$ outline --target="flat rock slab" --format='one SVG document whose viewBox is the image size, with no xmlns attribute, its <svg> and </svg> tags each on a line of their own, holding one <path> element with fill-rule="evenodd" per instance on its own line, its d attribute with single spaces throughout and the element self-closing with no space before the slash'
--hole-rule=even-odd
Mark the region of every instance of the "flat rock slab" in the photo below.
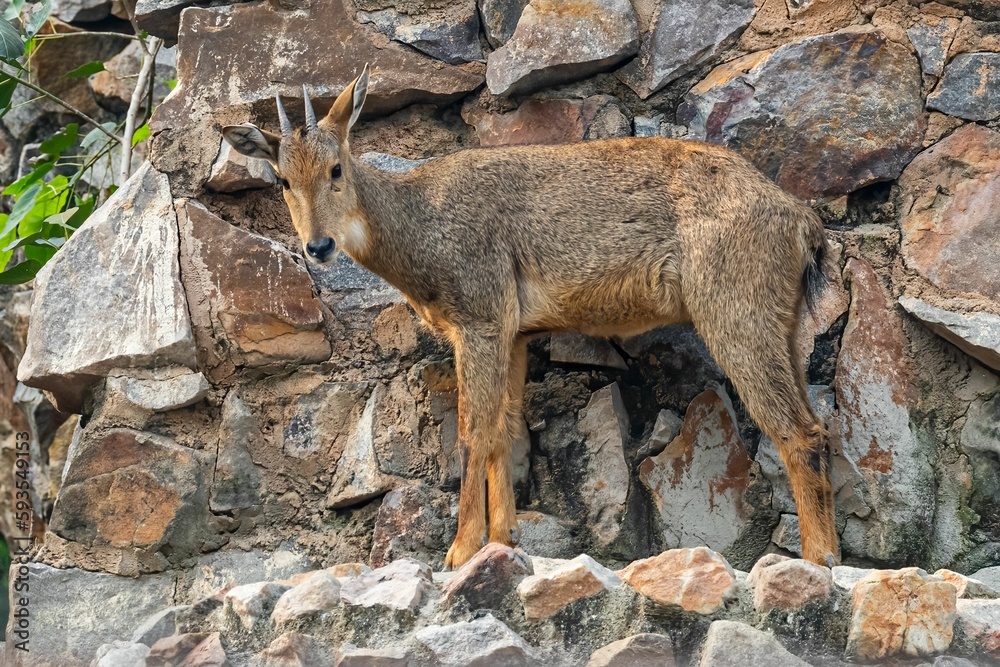
<svg viewBox="0 0 1000 667">
<path fill-rule="evenodd" d="M 31 620 L 29 644 L 31 664 L 48 664 L 70 667 L 85 667 L 90 664 L 100 646 L 129 636 L 136 619 L 141 619 L 171 604 L 175 586 L 175 577 L 166 575 L 150 575 L 134 578 L 74 569 L 57 569 L 38 563 L 24 564 L 30 587 L 29 611 Z M 17 666 L 20 652 L 15 649 L 16 636 L 9 630 L 0 662 Z M 94 609 L 114 609 L 115 613 L 95 614 Z M 10 612 L 15 616 L 19 608 L 16 604 Z"/>
<path fill-rule="evenodd" d="M 852 29 L 805 39 L 721 65 L 687 93 L 677 113 L 678 121 L 689 126 L 691 138 L 726 145 L 743 155 L 786 190 L 803 198 L 842 195 L 874 182 L 895 179 L 920 148 L 926 124 L 921 95 L 921 73 L 917 60 L 906 48 L 888 40 L 881 31 Z M 832 114 L 840 120 L 835 124 L 828 122 Z"/>
<path fill-rule="evenodd" d="M 585 667 L 674 667 L 675 663 L 672 639 L 665 635 L 650 633 L 642 633 L 616 641 L 594 651 Z"/>
<path fill-rule="evenodd" d="M 961 627 L 965 635 L 973 641 L 980 651 L 993 660 L 1000 660 L 1000 601 L 992 600 L 958 600 L 956 608 L 958 620 L 957 625 Z"/>
<path fill-rule="evenodd" d="M 585 408 L 579 412 L 578 428 L 586 442 L 587 459 L 585 463 L 587 474 L 581 488 L 581 495 L 587 508 L 588 523 L 599 545 L 608 545 L 619 534 L 621 521 L 624 514 L 629 482 L 629 469 L 624 457 L 624 444 L 628 441 L 629 424 L 619 385 L 614 383 L 594 392 Z"/>
<path fill-rule="evenodd" d="M 177 177 L 175 186 L 192 195 L 208 177 L 219 148 L 218 126 L 213 114 L 235 105 L 244 109 L 259 102 L 266 118 L 275 119 L 274 94 L 301 99 L 303 83 L 308 85 L 318 115 L 326 112 L 339 92 L 369 63 L 371 75 L 365 107 L 366 114 L 385 114 L 415 103 L 446 104 L 481 86 L 484 77 L 437 61 L 404 45 L 382 41 L 386 39 L 354 20 L 353 4 L 340 0 L 316 0 L 308 9 L 277 11 L 268 3 L 250 3 L 214 8 L 189 8 L 183 15 L 178 35 L 177 88 L 164 103 L 158 106 L 150 125 L 154 136 L 151 160 Z M 301 105 L 286 103 L 294 124 L 302 123 Z M 269 36 L 247 49 L 247 34 Z"/>
<path fill-rule="evenodd" d="M 661 605 L 676 605 L 687 611 L 703 614 L 711 614 L 722 608 L 727 601 L 735 597 L 737 590 L 737 579 L 734 571 L 722 556 L 704 547 L 686 549 L 675 549 L 666 551 L 657 556 L 633 562 L 618 573 L 621 578 L 644 596 Z"/>
<path fill-rule="evenodd" d="M 1000 117 L 1000 53 L 965 53 L 957 55 L 945 66 L 943 75 L 937 86 L 927 98 L 928 108 L 940 111 L 946 114 L 973 121 L 989 121 Z"/>
<path fill-rule="evenodd" d="M 169 365 L 195 367 L 194 340 L 180 277 L 178 228 L 168 179 L 146 163 L 80 227 L 36 277 L 27 346 L 17 372 L 19 381 L 51 392 L 60 410 L 79 413 L 86 392 L 113 368 L 147 368 Z"/>
<path fill-rule="evenodd" d="M 724 551 L 735 543 L 748 521 L 743 497 L 750 480 L 750 468 L 753 462 L 740 437 L 735 413 L 731 401 L 722 389 L 716 388 L 700 393 L 689 404 L 680 432 L 659 455 L 644 460 L 639 469 L 640 482 L 648 489 L 662 520 L 664 544 L 671 548 L 707 545 L 716 551 Z"/>
<path fill-rule="evenodd" d="M 181 258 L 184 267 L 183 280 L 190 304 L 199 357 L 209 378 L 216 382 L 223 381 L 242 368 L 275 367 L 324 361 L 330 357 L 331 348 L 323 327 L 323 310 L 307 270 L 280 244 L 229 224 L 196 202 L 186 201 L 178 204 L 177 210 L 184 237 Z"/>
<path fill-rule="evenodd" d="M 340 590 L 342 600 L 348 605 L 366 607 L 382 607 L 392 610 L 415 612 L 422 600 L 425 593 L 431 590 L 432 572 L 427 565 L 406 559 L 402 559 L 344 582 Z"/>
<path fill-rule="evenodd" d="M 552 616 L 573 602 L 621 586 L 622 582 L 616 573 L 583 554 L 544 574 L 527 577 L 517 586 L 517 591 L 522 601 L 526 618 L 534 620 Z"/>
<path fill-rule="evenodd" d="M 871 661 L 901 655 L 915 657 L 932 655 L 943 652 L 951 645 L 956 614 L 956 589 L 954 585 L 916 568 L 906 568 L 901 570 L 882 570 L 874 572 L 858 582 L 853 591 L 853 612 L 849 632 L 846 654 L 853 659 Z"/>
<path fill-rule="evenodd" d="M 756 16 L 757 8 L 752 0 L 710 0 L 706 2 L 684 0 L 657 4 L 652 16 L 650 31 L 644 36 L 638 56 L 617 73 L 643 100 L 647 98 L 671 82 L 714 58 L 719 52 L 732 44 Z"/>
<path fill-rule="evenodd" d="M 938 307 L 913 297 L 900 297 L 899 302 L 905 310 L 918 319 L 934 332 L 950 342 L 967 354 L 993 369 L 1000 370 L 1000 316 L 989 312 L 953 310 Z"/>
<path fill-rule="evenodd" d="M 809 663 L 805 662 L 786 650 L 772 634 L 761 631 L 742 623 L 725 620 L 717 620 L 710 625 L 698 665 L 700 667 L 744 667 L 750 665 L 771 665 L 785 667 L 808 667 Z"/>
<path fill-rule="evenodd" d="M 489 55 L 487 62 L 487 85 L 494 95 L 521 95 L 546 87 L 586 77 L 607 69 L 638 51 L 639 45 L 636 18 L 631 4 L 626 0 L 585 0 L 568 5 L 554 0 L 533 0 L 525 6 L 512 36 L 504 45 Z"/>
<path fill-rule="evenodd" d="M 1000 205 L 1000 133 L 977 124 L 968 124 L 916 156 L 898 180 L 903 195 L 900 210 L 906 212 L 901 221 L 903 259 L 907 265 L 942 290 L 987 298 L 1000 305 L 1000 264 L 996 260 L 996 248 L 1000 246 L 1000 232 L 993 213 Z"/>
<path fill-rule="evenodd" d="M 416 640 L 429 650 L 441 667 L 524 667 L 534 664 L 541 659 L 536 650 L 523 639 L 491 614 L 470 622 L 461 622 L 445 626 L 434 625 L 416 632 Z"/>
</svg>

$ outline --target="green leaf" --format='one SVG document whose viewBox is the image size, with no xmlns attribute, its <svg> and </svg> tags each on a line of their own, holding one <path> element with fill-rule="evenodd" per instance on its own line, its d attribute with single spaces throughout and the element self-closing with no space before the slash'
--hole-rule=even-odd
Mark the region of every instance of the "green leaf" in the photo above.
<svg viewBox="0 0 1000 667">
<path fill-rule="evenodd" d="M 72 219 L 80 209 L 77 205 L 62 212 L 50 216 L 45 219 L 45 223 L 67 227 L 69 226 L 68 221 Z"/>
<path fill-rule="evenodd" d="M 42 263 L 34 259 L 30 259 L 16 265 L 8 270 L 0 272 L 0 284 L 21 284 L 33 279 L 42 266 Z"/>
<path fill-rule="evenodd" d="M 0 115 L 5 114 L 11 102 L 13 94 L 17 87 L 17 81 L 9 76 L 4 76 L 0 81 Z"/>
<path fill-rule="evenodd" d="M 25 29 L 25 33 L 29 38 L 34 36 L 48 19 L 51 13 L 51 0 L 42 0 L 40 7 L 36 7 L 32 13 Z"/>
<path fill-rule="evenodd" d="M 66 78 L 82 78 L 105 70 L 105 66 L 103 62 L 99 61 L 91 61 L 80 66 L 68 72 L 63 76 Z"/>
<path fill-rule="evenodd" d="M 40 144 L 39 149 L 42 152 L 56 158 L 75 144 L 78 136 L 78 124 L 71 123 L 59 131 L 54 135 Z"/>
<path fill-rule="evenodd" d="M 150 136 L 150 126 L 147 122 L 135 130 L 132 137 L 132 145 L 133 147 L 145 140 Z"/>
<path fill-rule="evenodd" d="M 29 243 L 33 243 L 42 237 L 42 233 L 38 233 L 25 237 L 16 237 L 4 247 L 0 248 L 0 252 L 5 253 L 9 253 L 19 247 Z"/>
<path fill-rule="evenodd" d="M 31 261 L 33 260 L 39 263 L 39 265 L 44 265 L 56 252 L 58 248 L 46 243 L 47 244 L 27 245 L 23 247 L 26 260 Z"/>
<path fill-rule="evenodd" d="M 36 183 L 31 186 L 18 197 L 10 213 L 2 230 L 0 230 L 0 238 L 4 237 L 17 227 L 22 220 L 31 212 L 42 189 L 42 184 Z"/>
<path fill-rule="evenodd" d="M 25 0 L 11 0 L 7 8 L 2 15 L 3 20 L 8 21 L 12 21 L 17 18 L 18 18 L 25 4 Z"/>
<path fill-rule="evenodd" d="M 18 196 L 31 185 L 37 182 L 49 172 L 54 166 L 54 159 L 36 164 L 34 169 L 30 172 L 5 188 L 0 194 L 7 195 Z"/>
<path fill-rule="evenodd" d="M 166 85 L 168 86 L 169 90 L 173 91 L 176 87 L 178 83 L 178 79 L 170 79 L 165 81 Z"/>
<path fill-rule="evenodd" d="M 112 141 L 100 129 L 94 128 L 85 136 L 80 145 L 82 149 L 87 150 L 96 142 L 101 139 L 108 141 Z M 116 128 L 116 124 L 112 122 L 106 122 L 101 125 L 110 132 L 114 132 Z"/>
<path fill-rule="evenodd" d="M 0 20 L 0 58 L 7 59 L 16 59 L 25 53 L 25 45 L 24 40 L 21 35 L 13 25 L 5 20 Z"/>
</svg>

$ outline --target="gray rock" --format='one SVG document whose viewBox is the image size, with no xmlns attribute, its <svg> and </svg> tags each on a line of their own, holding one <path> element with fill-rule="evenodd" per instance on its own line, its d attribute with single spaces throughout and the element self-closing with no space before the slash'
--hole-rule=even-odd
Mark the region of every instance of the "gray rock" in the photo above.
<svg viewBox="0 0 1000 667">
<path fill-rule="evenodd" d="M 382 171 L 390 173 L 403 173 L 411 170 L 416 167 L 428 162 L 434 158 L 427 158 L 419 160 L 412 160 L 388 154 L 376 152 L 367 152 L 360 155 L 360 159 L 366 163 Z"/>
<path fill-rule="evenodd" d="M 238 586 L 231 589 L 224 596 L 224 609 L 236 616 L 245 630 L 251 631 L 257 622 L 269 614 L 280 597 L 292 587 L 275 582 L 259 582 Z"/>
<path fill-rule="evenodd" d="M 978 399 L 972 402 L 966 414 L 966 422 L 961 431 L 961 446 L 968 451 L 990 452 L 996 455 L 1000 455 L 1000 393 L 988 400 Z"/>
<path fill-rule="evenodd" d="M 487 39 L 491 47 L 497 49 L 507 42 L 514 33 L 523 10 L 529 0 L 479 0 L 478 5 L 483 28 Z"/>
<path fill-rule="evenodd" d="M 427 565 L 406 559 L 402 559 L 349 580 L 343 584 L 340 591 L 342 599 L 346 605 L 365 607 L 379 607 L 391 610 L 415 612 L 422 600 L 425 593 L 431 590 L 432 572 Z"/>
<path fill-rule="evenodd" d="M 177 42 L 181 11 L 186 8 L 195 4 L 195 0 L 137 0 L 135 6 L 135 19 L 140 28 L 146 31 L 151 35 L 164 39 L 169 45 Z"/>
<path fill-rule="evenodd" d="M 691 138 L 729 146 L 752 161 L 762 172 L 785 189 L 802 198 L 842 195 L 874 182 L 895 179 L 921 147 L 926 123 L 921 94 L 922 78 L 918 62 L 908 49 L 891 41 L 881 31 L 853 28 L 788 43 L 771 51 L 756 53 L 720 66 L 687 93 L 677 112 L 678 123 L 689 125 Z M 833 108 L 841 121 L 833 125 L 828 121 Z"/>
<path fill-rule="evenodd" d="M 911 42 L 917 50 L 922 70 L 924 73 L 939 77 L 943 72 L 948 53 L 948 49 L 958 28 L 958 20 L 941 20 L 935 27 L 924 23 L 917 23 L 907 30 L 907 34 Z"/>
<path fill-rule="evenodd" d="M 574 332 L 556 332 L 551 335 L 550 342 L 550 361 L 556 362 L 581 364 L 627 370 L 627 365 L 621 356 L 607 340 L 593 337 Z"/>
<path fill-rule="evenodd" d="M 276 176 L 272 167 L 266 160 L 250 158 L 234 150 L 227 141 L 222 141 L 220 147 L 218 156 L 212 166 L 208 181 L 205 183 L 205 187 L 213 191 L 227 193 L 250 189 L 258 189 L 268 187 L 276 183 Z"/>
<path fill-rule="evenodd" d="M 191 609 L 191 605 L 175 605 L 159 611 L 150 616 L 133 631 L 131 638 L 132 642 L 143 644 L 150 647 L 162 638 L 177 634 L 179 630 L 178 623 L 180 617 Z"/>
<path fill-rule="evenodd" d="M 203 556 L 196 564 L 187 570 L 178 586 L 177 600 L 194 603 L 212 596 L 219 590 L 262 581 L 284 580 L 294 575 L 313 569 L 310 562 L 303 554 L 290 549 L 288 545 L 282 544 L 265 550 L 256 549 L 248 551 L 236 549 L 221 551 Z"/>
<path fill-rule="evenodd" d="M 591 656 L 585 667 L 671 667 L 675 665 L 672 640 L 666 635 L 646 633 L 631 636 L 611 643 L 597 650 Z"/>
<path fill-rule="evenodd" d="M 121 641 L 115 641 L 109 644 L 102 645 L 98 650 L 91 667 L 134 667 L 145 664 L 145 659 L 150 649 L 146 644 Z"/>
<path fill-rule="evenodd" d="M 955 345 L 974 358 L 994 369 L 1000 370 L 1000 316 L 987 312 L 958 312 L 934 306 L 919 299 L 911 297 L 902 297 L 898 301 L 909 313 L 925 324 L 933 331 Z"/>
<path fill-rule="evenodd" d="M 546 558 L 571 558 L 580 551 L 569 528 L 556 517 L 538 512 L 524 512 L 517 515 L 520 538 L 519 547 L 534 557 L 538 556 Z"/>
<path fill-rule="evenodd" d="M 87 22 L 100 21 L 110 15 L 112 4 L 111 0 L 54 0 L 52 4 L 51 15 L 65 22 Z"/>
<path fill-rule="evenodd" d="M 280 635 L 264 650 L 250 659 L 249 667 L 306 667 L 335 664 L 335 667 L 341 663 L 334 663 L 334 657 L 330 648 L 314 638 L 294 631 L 289 631 Z M 376 664 L 364 667 L 378 667 Z"/>
<path fill-rule="evenodd" d="M 141 69 L 142 55 L 141 47 L 137 41 L 132 41 L 126 48 L 105 63 L 105 70 L 89 76 L 89 85 L 100 106 L 116 113 L 123 113 L 127 111 L 134 89 L 137 75 Z M 156 53 L 154 65 L 151 75 L 153 79 L 153 105 L 160 104 L 170 91 L 166 81 L 176 78 L 176 48 L 161 47 Z"/>
<path fill-rule="evenodd" d="M 327 612 L 336 608 L 340 599 L 340 582 L 328 572 L 321 570 L 310 575 L 304 580 L 282 594 L 275 605 L 271 617 L 272 623 L 279 626 Z"/>
<path fill-rule="evenodd" d="M 619 386 L 615 383 L 594 392 L 586 407 L 579 413 L 578 430 L 584 435 L 588 456 L 585 465 L 585 476 L 580 488 L 581 494 L 588 511 L 588 523 L 599 545 L 607 545 L 617 537 L 624 512 L 629 483 L 629 469 L 624 457 L 624 446 L 628 439 L 629 425 Z"/>
<path fill-rule="evenodd" d="M 25 384 L 50 391 L 62 411 L 79 412 L 85 395 L 98 379 L 113 368 L 154 367 L 169 365 L 195 367 L 195 348 L 184 292 L 180 282 L 178 258 L 178 230 L 168 178 L 146 164 L 86 221 L 36 277 L 27 347 L 18 369 L 18 379 Z"/>
<path fill-rule="evenodd" d="M 847 566 L 835 566 L 832 570 L 833 581 L 835 586 L 845 591 L 851 591 L 859 581 L 875 571 L 874 569 L 866 568 L 858 568 Z"/>
<path fill-rule="evenodd" d="M 219 432 L 219 443 L 209 500 L 211 511 L 223 512 L 260 505 L 264 489 L 261 472 L 252 457 L 250 449 L 258 450 L 263 447 L 263 437 L 257 419 L 235 391 L 230 391 L 223 404 Z"/>
<path fill-rule="evenodd" d="M 574 12 L 563 12 L 559 4 L 542 1 L 530 2 L 524 9 L 513 36 L 487 58 L 487 84 L 493 95 L 521 95 L 542 88 L 586 77 L 609 68 L 638 51 L 638 36 L 635 15 L 631 4 L 625 0 L 593 0 L 578 4 Z"/>
<path fill-rule="evenodd" d="M 710 625 L 698 665 L 702 667 L 744 667 L 748 665 L 780 665 L 784 667 L 809 667 L 809 664 L 787 651 L 772 634 L 761 631 L 742 623 L 725 620 L 716 620 Z"/>
<path fill-rule="evenodd" d="M 1000 114 L 1000 53 L 964 53 L 956 56 L 949 62 L 939 83 L 927 98 L 927 107 L 949 115 L 975 121 L 986 121 L 996 119 Z"/>
<path fill-rule="evenodd" d="M 29 563 L 12 569 L 11 580 L 20 575 L 26 576 L 30 586 L 29 609 L 30 618 L 29 644 L 31 664 L 49 664 L 72 667 L 89 665 L 100 646 L 128 637 L 135 618 L 143 618 L 171 604 L 175 585 L 175 577 L 166 575 L 149 575 L 133 578 L 69 568 L 58 569 L 39 563 Z M 11 665 L 19 665 L 15 642 L 20 641 L 15 624 L 8 627 L 5 651 L 2 662 Z M 19 607 L 15 598 L 11 618 L 17 618 Z M 95 609 L 114 610 L 114 613 L 94 613 Z"/>
<path fill-rule="evenodd" d="M 782 514 L 777 525 L 773 531 L 771 539 L 774 544 L 779 547 L 795 554 L 801 556 L 801 539 L 798 516 L 791 514 Z"/>
<path fill-rule="evenodd" d="M 482 60 L 483 55 L 479 40 L 479 15 L 474 0 L 465 0 L 457 3 L 448 3 L 444 9 L 425 15 L 412 15 L 389 9 L 371 12 L 358 11 L 359 22 L 374 24 L 377 29 L 391 39 L 407 44 L 433 57 L 453 65 L 471 61 Z"/>
<path fill-rule="evenodd" d="M 683 424 L 683 419 L 672 410 L 664 409 L 659 412 L 653 427 L 650 437 L 639 450 L 639 457 L 654 456 L 662 452 L 679 433 Z"/>
<path fill-rule="evenodd" d="M 365 404 L 364 409 L 344 445 L 334 473 L 327 499 L 327 507 L 334 508 L 354 505 L 382 494 L 391 489 L 395 482 L 391 476 L 383 474 L 380 468 L 374 444 L 375 430 L 375 413 L 386 392 L 384 385 L 378 384 Z"/>
<path fill-rule="evenodd" d="M 338 650 L 334 667 L 406 667 L 409 663 L 406 650 L 402 648 L 382 648 L 378 649 L 364 648 L 359 648 L 351 644 L 345 644 Z"/>
<path fill-rule="evenodd" d="M 444 566 L 444 556 L 454 537 L 458 522 L 452 508 L 457 505 L 457 495 L 442 492 L 436 488 L 423 484 L 404 484 L 386 494 L 379 508 L 372 537 L 371 564 L 376 567 L 382 566 L 402 557 L 407 557 L 426 562 L 439 569 Z"/>
<path fill-rule="evenodd" d="M 660 519 L 663 543 L 669 548 L 706 546 L 721 552 L 734 545 L 749 523 L 743 495 L 750 481 L 751 459 L 739 435 L 738 424 L 731 400 L 720 387 L 700 393 L 688 406 L 680 434 L 657 456 L 645 459 L 639 467 L 639 480 L 649 491 Z"/>
<path fill-rule="evenodd" d="M 167 412 L 192 405 L 204 399 L 210 388 L 208 382 L 201 373 L 194 373 L 184 368 L 155 369 L 141 377 L 126 375 L 110 375 L 106 383 L 106 391 L 118 393 L 136 407 L 154 412 Z"/>
<path fill-rule="evenodd" d="M 470 622 L 461 622 L 445 626 L 436 625 L 425 628 L 416 633 L 416 640 L 428 649 L 441 667 L 524 667 L 540 660 L 538 652 L 491 613 L 483 617 Z"/>
<path fill-rule="evenodd" d="M 753 0 L 711 0 L 705 3 L 694 0 L 674 0 L 659 5 L 654 11 L 650 32 L 644 36 L 638 56 L 619 71 L 619 75 L 641 98 L 645 99 L 679 77 L 710 61 L 720 52 L 735 42 L 756 15 L 757 10 Z"/>
<path fill-rule="evenodd" d="M 971 575 L 970 578 L 980 581 L 991 588 L 1000 591 L 1000 566 L 993 566 L 981 569 Z"/>
</svg>

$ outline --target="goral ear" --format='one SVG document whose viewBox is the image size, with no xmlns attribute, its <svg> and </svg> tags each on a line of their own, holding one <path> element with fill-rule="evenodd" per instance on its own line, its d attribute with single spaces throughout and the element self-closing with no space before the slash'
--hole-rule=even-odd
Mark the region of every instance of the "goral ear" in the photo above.
<svg viewBox="0 0 1000 667">
<path fill-rule="evenodd" d="M 331 129 L 342 140 L 346 140 L 350 129 L 356 122 L 361 112 L 367 93 L 369 78 L 369 68 L 366 63 L 361 74 L 345 88 L 335 101 L 328 114 L 322 122 L 323 128 Z"/>
<path fill-rule="evenodd" d="M 280 136 L 260 129 L 252 124 L 226 126 L 222 128 L 222 133 L 226 141 L 238 152 L 249 157 L 268 160 L 273 166 L 277 167 L 278 155 L 278 150 L 281 140 Z"/>
</svg>

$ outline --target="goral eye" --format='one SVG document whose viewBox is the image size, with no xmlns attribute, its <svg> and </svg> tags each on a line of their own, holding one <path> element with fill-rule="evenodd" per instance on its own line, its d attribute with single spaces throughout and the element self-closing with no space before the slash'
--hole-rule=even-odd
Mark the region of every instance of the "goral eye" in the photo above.
<svg viewBox="0 0 1000 667">
<path fill-rule="evenodd" d="M 285 178 L 279 177 L 278 179 L 278 183 L 280 184 L 282 188 L 286 190 L 290 188 L 289 182 Z"/>
<path fill-rule="evenodd" d="M 331 179 L 334 180 L 340 178 L 342 173 L 342 169 L 340 164 L 332 166 L 331 173 Z"/>
</svg>

